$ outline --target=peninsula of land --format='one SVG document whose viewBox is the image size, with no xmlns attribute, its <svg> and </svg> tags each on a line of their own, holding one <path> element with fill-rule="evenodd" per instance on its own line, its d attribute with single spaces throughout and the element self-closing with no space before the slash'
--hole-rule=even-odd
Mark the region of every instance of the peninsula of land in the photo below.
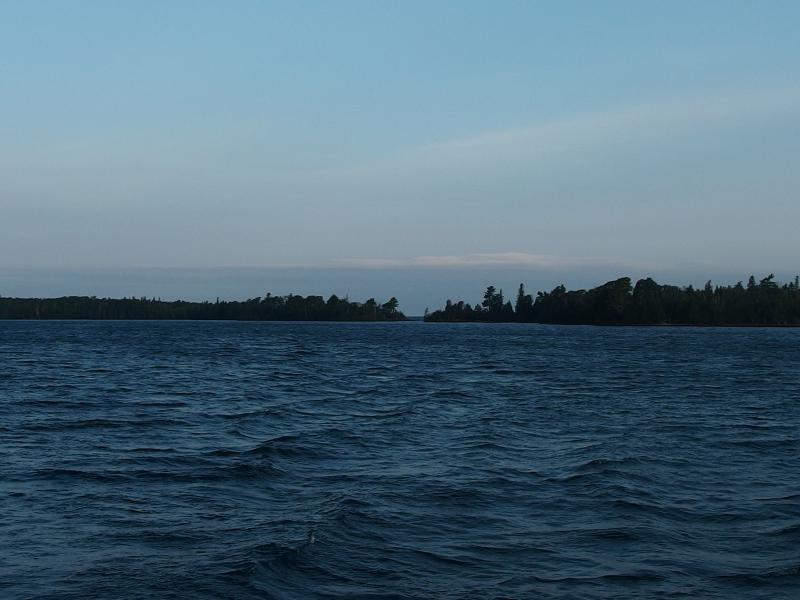
<svg viewBox="0 0 800 600">
<path fill-rule="evenodd" d="M 589 290 L 567 290 L 562 284 L 549 292 L 540 292 L 534 297 L 526 293 L 524 285 L 520 284 L 514 304 L 505 300 L 502 291 L 490 285 L 486 290 L 482 300 L 474 305 L 448 300 L 444 308 L 424 315 L 427 322 L 516 322 L 558 324 L 617 325 L 772 326 L 789 326 L 800 325 L 800 278 L 782 285 L 775 282 L 773 274 L 758 281 L 752 275 L 746 285 L 741 282 L 731 286 L 714 286 L 710 281 L 701 289 L 658 284 L 651 278 L 641 279 L 633 286 L 630 277 L 624 277 Z"/>
<path fill-rule="evenodd" d="M 194 302 L 184 301 L 164 301 L 153 298 L 126 298 L 118 299 L 77 296 L 53 298 L 20 298 L 0 297 L 0 319 L 71 319 L 94 320 L 218 320 L 262 321 L 404 321 L 406 316 L 398 309 L 398 300 L 394 297 L 382 304 L 373 299 L 362 302 L 355 302 L 332 295 L 326 300 L 321 296 L 305 296 L 291 294 L 287 296 L 268 295 L 241 301 Z"/>
</svg>

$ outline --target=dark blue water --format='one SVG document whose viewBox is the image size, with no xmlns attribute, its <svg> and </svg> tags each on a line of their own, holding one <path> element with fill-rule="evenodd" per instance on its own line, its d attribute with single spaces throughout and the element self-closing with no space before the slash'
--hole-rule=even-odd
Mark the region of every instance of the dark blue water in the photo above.
<svg viewBox="0 0 800 600">
<path fill-rule="evenodd" d="M 1 322 L 0 327 L 0 598 L 290 598 L 800 598 L 800 330 L 554 327 L 514 325 L 196 323 L 142 322 Z"/>
</svg>

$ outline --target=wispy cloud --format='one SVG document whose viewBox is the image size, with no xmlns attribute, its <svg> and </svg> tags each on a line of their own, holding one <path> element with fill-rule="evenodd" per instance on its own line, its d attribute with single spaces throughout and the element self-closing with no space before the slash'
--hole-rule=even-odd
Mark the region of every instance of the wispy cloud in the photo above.
<svg viewBox="0 0 800 600">
<path fill-rule="evenodd" d="M 747 119 L 800 113 L 800 87 L 793 86 L 757 91 L 688 95 L 624 106 L 505 129 L 487 131 L 468 136 L 418 146 L 349 167 L 312 171 L 301 171 L 288 174 L 290 180 L 309 184 L 345 182 L 364 184 L 377 183 L 382 186 L 398 183 L 396 178 L 414 182 L 432 176 L 438 179 L 452 177 L 452 171 L 456 170 L 468 177 L 478 177 L 500 165 L 513 167 L 539 163 L 550 165 L 552 160 L 574 164 L 579 155 L 626 151 L 637 144 L 654 142 L 658 143 L 715 129 L 735 126 Z"/>
<path fill-rule="evenodd" d="M 428 160 L 450 160 L 459 162 L 477 159 L 484 161 L 506 160 L 516 157 L 528 158 L 567 151 L 581 151 L 653 139 L 663 139 L 734 123 L 745 118 L 800 111 L 800 87 L 756 92 L 681 97 L 623 107 L 511 129 L 489 132 L 419 148 L 414 151 L 415 155 Z"/>
<path fill-rule="evenodd" d="M 561 269 L 598 266 L 642 267 L 643 265 L 619 260 L 587 257 L 566 257 L 518 252 L 505 252 L 501 253 L 478 253 L 462 255 L 422 256 L 407 258 L 352 258 L 332 260 L 329 266 L 370 269 L 411 268 L 449 269 L 454 268 L 520 267 L 543 269 Z"/>
<path fill-rule="evenodd" d="M 790 136 L 800 113 L 800 86 L 761 91 L 684 96 L 480 133 L 392 152 L 378 152 L 373 160 L 322 169 L 304 169 L 302 160 L 276 172 L 259 166 L 260 151 L 243 161 L 219 159 L 229 149 L 238 158 L 242 153 L 239 134 L 189 146 L 185 152 L 146 152 L 145 145 L 123 145 L 121 152 L 133 160 L 105 161 L 101 143 L 82 152 L 69 148 L 14 158 L 16 149 L 0 147 L 0 170 L 6 175 L 0 195 L 4 219 L 0 224 L 0 266 L 252 265 L 267 256 L 276 268 L 474 268 L 499 266 L 552 269 L 597 265 L 623 265 L 621 261 L 594 259 L 628 252 L 673 263 L 699 257 L 739 263 L 754 255 L 773 265 L 796 253 L 796 238 L 789 230 L 798 210 L 792 195 L 797 186 L 795 143 Z M 739 240 L 757 239 L 756 230 L 772 238 L 769 253 Z M 531 251 L 465 254 L 488 246 L 472 240 L 491 240 L 490 248 Z M 788 152 L 762 152 L 772 139 L 781 140 Z M 740 138 L 730 134 L 743 125 L 764 122 L 764 129 L 748 127 Z M 731 143 L 742 144 L 735 161 L 725 152 Z M 535 254 L 539 247 L 579 258 Z M 81 166 L 51 158 L 79 155 Z M 661 169 L 667 148 L 670 169 Z M 764 208 L 756 207 L 749 197 L 758 197 Z M 164 156 L 179 156 L 179 166 Z M 703 141 L 692 155 L 694 139 Z"/>
</svg>

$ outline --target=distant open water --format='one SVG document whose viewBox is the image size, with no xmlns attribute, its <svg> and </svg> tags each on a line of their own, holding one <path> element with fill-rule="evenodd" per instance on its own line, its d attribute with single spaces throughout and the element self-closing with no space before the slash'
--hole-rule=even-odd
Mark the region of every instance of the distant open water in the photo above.
<svg viewBox="0 0 800 600">
<path fill-rule="evenodd" d="M 0 596 L 4 599 L 183 598 L 187 599 L 594 598 L 800 598 L 800 329 L 609 328 L 462 324 L 337 324 L 173 322 L 0 322 Z"/>
</svg>

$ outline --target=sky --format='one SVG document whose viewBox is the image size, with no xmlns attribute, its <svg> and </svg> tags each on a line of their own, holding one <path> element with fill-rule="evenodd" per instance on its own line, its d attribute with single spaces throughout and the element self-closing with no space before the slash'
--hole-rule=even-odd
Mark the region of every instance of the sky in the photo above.
<svg viewBox="0 0 800 600">
<path fill-rule="evenodd" d="M 522 280 L 532 289 L 593 286 L 624 274 L 677 284 L 728 283 L 771 272 L 785 280 L 800 272 L 800 3 L 795 1 L 549 2 L 269 2 L 0 0 L 0 295 L 130 295 L 207 299 L 295 292 L 399 299 L 407 313 L 418 314 L 450 297 L 477 300 L 489 282 L 512 292 Z"/>
</svg>

